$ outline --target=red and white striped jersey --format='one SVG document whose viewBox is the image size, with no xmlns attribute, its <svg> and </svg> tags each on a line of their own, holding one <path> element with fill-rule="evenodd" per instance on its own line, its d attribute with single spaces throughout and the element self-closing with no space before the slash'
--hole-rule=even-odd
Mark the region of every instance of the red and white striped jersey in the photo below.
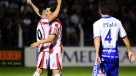
<svg viewBox="0 0 136 76">
<path fill-rule="evenodd" d="M 49 27 L 50 29 L 48 22 L 50 21 L 46 18 L 41 19 L 39 22 L 38 22 L 36 34 L 37 38 L 37 42 L 38 41 L 45 39 L 49 37 Z M 45 44 L 40 44 L 38 47 L 38 52 L 45 51 L 49 51 L 49 43 L 43 43 Z"/>
<path fill-rule="evenodd" d="M 51 41 L 50 44 L 50 53 L 62 53 L 62 44 L 61 40 L 62 36 L 62 26 L 60 21 L 56 19 L 56 20 L 53 21 L 50 25 L 49 35 L 53 34 L 56 35 L 55 40 Z"/>
</svg>

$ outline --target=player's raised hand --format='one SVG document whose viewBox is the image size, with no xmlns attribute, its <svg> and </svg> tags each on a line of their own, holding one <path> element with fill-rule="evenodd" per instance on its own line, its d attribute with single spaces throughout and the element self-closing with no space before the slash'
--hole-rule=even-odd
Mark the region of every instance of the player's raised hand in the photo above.
<svg viewBox="0 0 136 76">
<path fill-rule="evenodd" d="M 34 42 L 33 45 L 32 43 L 30 47 L 35 48 L 40 44 L 38 42 Z"/>
<path fill-rule="evenodd" d="M 131 50 L 130 52 L 129 50 L 128 55 L 130 62 L 134 62 L 135 60 L 135 55 Z"/>
<path fill-rule="evenodd" d="M 31 0 L 27 0 L 27 2 L 30 6 L 32 3 L 32 1 Z"/>
</svg>

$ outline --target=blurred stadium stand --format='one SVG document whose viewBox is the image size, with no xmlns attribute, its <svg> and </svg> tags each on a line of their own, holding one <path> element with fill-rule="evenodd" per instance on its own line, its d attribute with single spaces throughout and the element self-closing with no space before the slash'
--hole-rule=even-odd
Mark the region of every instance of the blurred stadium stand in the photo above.
<svg viewBox="0 0 136 76">
<path fill-rule="evenodd" d="M 36 15 L 32 9 L 32 8 L 27 5 L 26 0 L 0 0 L 0 47 L 18 47 L 19 37 L 18 33 L 19 31 L 19 27 L 23 28 L 22 29 L 23 35 L 22 34 L 23 43 L 22 47 L 27 46 L 29 46 L 32 42 L 36 41 L 36 36 L 35 38 L 36 30 L 36 25 L 40 18 Z M 84 32 L 84 46 L 92 46 L 93 44 L 93 35 L 92 25 L 96 20 L 100 18 L 99 14 L 98 16 L 97 4 L 98 0 L 63 0 L 63 2 L 59 18 L 62 23 L 63 27 L 63 37 L 62 41 L 64 46 L 80 46 L 80 30 L 77 25 L 81 25 L 82 28 Z M 136 0 L 113 0 L 113 5 L 111 5 L 112 15 L 117 18 L 121 20 L 125 29 L 126 29 L 129 38 L 131 42 L 131 45 L 134 46 L 136 45 L 136 10 L 135 3 L 136 5 Z M 33 0 L 35 4 L 39 7 L 40 7 L 39 4 L 40 4 L 47 1 L 41 0 L 41 2 L 37 2 L 40 0 Z M 120 39 L 119 40 L 119 46 L 124 45 Z"/>
</svg>

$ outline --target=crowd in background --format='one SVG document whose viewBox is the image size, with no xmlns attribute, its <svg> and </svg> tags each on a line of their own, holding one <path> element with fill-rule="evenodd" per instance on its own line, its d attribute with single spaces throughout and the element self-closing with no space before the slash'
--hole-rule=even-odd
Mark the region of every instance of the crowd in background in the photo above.
<svg viewBox="0 0 136 76">
<path fill-rule="evenodd" d="M 0 47 L 17 47 L 18 45 L 19 28 L 22 28 L 23 34 L 23 46 L 30 46 L 31 43 L 35 41 L 36 41 L 36 30 L 37 24 L 40 18 L 38 17 L 32 9 L 26 2 L 26 0 L 0 0 Z M 63 28 L 63 36 L 62 41 L 64 46 L 79 46 L 80 44 L 80 33 L 79 26 L 82 27 L 82 28 L 84 32 L 84 42 L 85 46 L 92 46 L 93 44 L 93 23 L 100 18 L 99 14 L 98 13 L 98 5 L 97 7 L 98 0 L 63 0 L 62 7 L 59 16 L 60 21 L 62 22 Z M 112 0 L 111 11 L 112 9 L 111 15 L 121 20 L 130 40 L 132 46 L 136 45 L 136 15 L 135 13 L 136 9 L 135 5 L 136 1 L 134 0 Z M 119 45 L 124 45 L 120 39 L 119 41 Z"/>
</svg>

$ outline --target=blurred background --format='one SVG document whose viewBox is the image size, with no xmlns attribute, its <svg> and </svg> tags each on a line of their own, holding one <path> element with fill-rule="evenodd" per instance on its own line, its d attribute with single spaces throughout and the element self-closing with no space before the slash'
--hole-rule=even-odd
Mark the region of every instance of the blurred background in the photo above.
<svg viewBox="0 0 136 76">
<path fill-rule="evenodd" d="M 26 0 L 0 0 L 0 47 L 21 47 L 30 46 L 31 43 L 35 41 L 36 41 L 35 33 L 36 27 L 39 20 L 39 18 L 35 13 L 31 7 L 26 3 Z M 93 44 L 93 33 L 92 26 L 94 22 L 100 18 L 100 17 L 98 14 L 97 4 L 98 0 L 63 0 L 63 2 L 60 14 L 59 13 L 59 18 L 62 23 L 63 27 L 63 36 L 62 41 L 64 46 L 81 46 L 79 45 L 88 46 L 92 46 Z M 126 29 L 129 38 L 131 42 L 131 45 L 134 46 L 136 45 L 136 20 L 136 7 L 135 5 L 136 1 L 134 0 L 113 0 L 112 10 L 112 15 L 117 18 L 121 20 L 125 29 Z M 36 5 L 40 4 L 40 1 L 42 2 L 42 1 L 46 2 L 46 0 L 34 0 L 33 1 Z M 119 45 L 124 45 L 123 43 L 119 43 Z M 80 37 L 82 37 L 83 36 L 82 40 Z M 21 34 L 20 32 L 21 30 Z"/>
<path fill-rule="evenodd" d="M 7 66 L 7 65 L 11 66 L 15 66 L 21 64 L 21 66 L 26 66 L 26 59 L 30 59 L 29 58 L 25 58 L 26 56 L 26 47 L 28 47 L 27 50 L 33 50 L 29 48 L 30 44 L 36 41 L 36 30 L 37 24 L 40 19 L 35 13 L 31 7 L 26 3 L 26 0 L 0 0 L 0 65 L 3 66 Z M 79 57 L 80 60 L 79 63 L 83 63 L 80 65 L 83 66 L 84 62 L 88 60 L 87 66 L 90 62 L 92 66 L 93 61 L 89 60 L 91 56 L 95 51 L 93 47 L 93 23 L 100 18 L 99 14 L 98 13 L 98 5 L 97 7 L 98 0 L 62 0 L 62 7 L 59 16 L 60 21 L 62 22 L 63 28 L 63 33 L 62 42 L 64 46 L 64 53 L 65 57 L 70 63 L 76 61 L 74 62 L 78 63 L 78 58 L 76 60 L 76 53 L 80 52 Z M 121 20 L 124 27 L 128 35 L 131 44 L 135 49 L 136 43 L 136 0 L 112 0 L 111 11 L 112 9 L 112 11 L 111 15 Z M 46 0 L 33 0 L 34 4 L 38 7 L 42 6 Z M 119 39 L 119 45 L 120 47 L 124 47 L 124 43 L 123 43 L 121 39 Z M 124 53 L 121 54 L 122 60 L 124 59 L 122 58 L 127 58 Z M 83 53 L 85 49 L 86 52 L 86 47 L 89 49 L 87 49 L 88 53 Z M 67 52 L 65 51 L 70 51 L 68 50 L 73 50 L 73 52 Z M 21 63 L 14 63 L 19 61 L 21 59 Z M 82 60 L 83 57 L 86 60 Z M 69 67 L 74 66 L 73 64 Z M 85 57 L 86 54 L 87 54 L 86 59 Z M 135 64 L 131 66 L 136 66 Z M 75 75 L 70 75 L 73 76 L 77 76 Z M 19 76 L 21 75 L 17 75 L 15 76 Z M 32 53 L 33 51 L 29 52 Z M 124 50 L 124 48 L 123 49 L 120 50 Z M 90 48 L 87 47 L 92 47 Z"/>
</svg>

